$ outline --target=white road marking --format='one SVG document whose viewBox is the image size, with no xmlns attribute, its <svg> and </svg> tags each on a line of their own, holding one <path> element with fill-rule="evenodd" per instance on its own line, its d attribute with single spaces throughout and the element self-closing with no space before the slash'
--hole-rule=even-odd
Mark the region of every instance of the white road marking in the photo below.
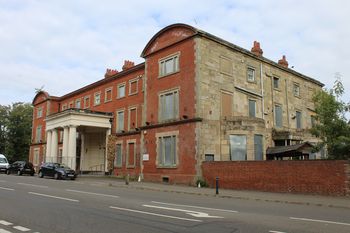
<svg viewBox="0 0 350 233">
<path fill-rule="evenodd" d="M 188 205 L 176 204 L 170 203 L 166 203 L 162 202 L 152 201 L 152 203 L 162 204 L 164 205 L 177 206 L 188 207 L 200 209 L 210 210 L 226 212 L 234 213 L 238 213 L 238 211 L 230 210 L 220 209 L 205 207 L 196 206 Z"/>
<path fill-rule="evenodd" d="M 0 220 L 0 224 L 1 224 L 6 226 L 13 225 L 12 223 L 2 220 Z"/>
<path fill-rule="evenodd" d="M 74 202 L 79 202 L 79 200 L 67 198 L 55 196 L 44 194 L 32 192 L 27 192 L 30 194 L 41 196 L 52 198 L 63 200 Z"/>
<path fill-rule="evenodd" d="M 290 217 L 290 219 L 294 220 L 307 221 L 316 222 L 325 223 L 334 224 L 341 225 L 350 226 L 350 223 L 337 222 L 324 220 L 311 219 L 305 218 Z"/>
<path fill-rule="evenodd" d="M 38 185 L 32 184 L 22 183 L 18 183 L 16 184 L 22 185 L 36 187 L 44 188 L 48 188 L 48 186 Z"/>
<path fill-rule="evenodd" d="M 162 217 L 181 220 L 187 221 L 198 222 L 202 222 L 202 220 L 192 219 L 178 217 L 166 215 L 160 214 L 149 212 L 142 211 L 130 209 L 122 208 L 118 207 L 110 206 L 110 208 L 115 209 L 126 211 L 138 213 L 149 215 L 157 216 Z"/>
<path fill-rule="evenodd" d="M 23 232 L 30 231 L 30 229 L 25 227 L 19 226 L 14 226 L 16 227 L 12 227 L 15 229 Z"/>
<path fill-rule="evenodd" d="M 0 229 L 0 233 L 10 233 L 12 232 L 2 229 Z"/>
<path fill-rule="evenodd" d="M 119 196 L 112 195 L 106 194 L 97 193 L 89 192 L 82 191 L 76 190 L 66 189 L 66 191 L 79 193 L 93 195 L 102 196 L 106 197 L 119 198 Z"/>
<path fill-rule="evenodd" d="M 162 209 L 176 211 L 185 212 L 185 213 L 195 217 L 202 218 L 222 218 L 224 217 L 216 216 L 210 216 L 209 214 L 201 212 L 194 211 L 182 209 L 172 208 L 159 206 L 147 205 L 143 205 L 141 206 L 152 208 Z"/>
<path fill-rule="evenodd" d="M 275 231 L 270 230 L 269 233 L 285 233 L 287 232 Z"/>
<path fill-rule="evenodd" d="M 13 191 L 15 190 L 11 188 L 1 187 L 0 188 L 0 189 L 9 191 Z"/>
</svg>

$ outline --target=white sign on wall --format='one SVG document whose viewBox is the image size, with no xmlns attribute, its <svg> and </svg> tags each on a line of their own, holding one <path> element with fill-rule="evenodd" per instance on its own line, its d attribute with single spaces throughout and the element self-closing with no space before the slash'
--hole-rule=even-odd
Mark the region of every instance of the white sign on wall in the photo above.
<svg viewBox="0 0 350 233">
<path fill-rule="evenodd" d="M 149 159 L 149 154 L 143 154 L 143 161 L 148 161 Z"/>
</svg>

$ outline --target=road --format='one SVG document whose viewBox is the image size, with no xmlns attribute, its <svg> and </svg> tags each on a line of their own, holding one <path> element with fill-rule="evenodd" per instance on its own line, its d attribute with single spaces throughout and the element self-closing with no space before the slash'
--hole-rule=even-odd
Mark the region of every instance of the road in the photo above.
<svg viewBox="0 0 350 233">
<path fill-rule="evenodd" d="M 148 190 L 130 189 L 111 187 L 101 178 L 101 181 L 85 178 L 79 178 L 75 181 L 66 181 L 26 176 L 6 175 L 0 174 L 0 233 L 18 232 L 45 233 L 74 233 L 147 232 L 151 233 L 164 232 L 190 232 L 211 233 L 216 232 L 279 233 L 350 233 L 350 209 L 277 203 L 260 201 L 209 197 L 175 193 L 160 192 Z"/>
</svg>

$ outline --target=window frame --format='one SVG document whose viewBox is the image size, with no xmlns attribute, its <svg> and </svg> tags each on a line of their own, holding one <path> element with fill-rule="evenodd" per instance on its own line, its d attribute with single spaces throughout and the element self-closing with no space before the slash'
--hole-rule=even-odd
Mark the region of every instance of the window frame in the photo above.
<svg viewBox="0 0 350 233">
<path fill-rule="evenodd" d="M 119 83 L 117 86 L 117 97 L 115 98 L 120 99 L 126 97 L 126 82 L 122 82 L 124 83 Z M 120 96 L 120 89 L 119 91 L 120 87 L 124 87 L 124 95 L 122 96 Z"/>
<path fill-rule="evenodd" d="M 84 97 L 84 109 L 86 109 L 90 108 L 90 101 L 91 97 L 92 96 L 88 95 Z M 85 100 L 89 99 L 88 100 L 88 101 Z"/>
<path fill-rule="evenodd" d="M 75 100 L 75 108 L 77 109 L 81 109 L 81 98 L 79 98 Z M 77 105 L 78 101 L 79 103 L 79 108 Z"/>
<path fill-rule="evenodd" d="M 105 92 L 104 103 L 111 102 L 113 98 L 113 87 L 109 87 L 105 89 Z M 108 93 L 110 90 L 110 97 L 108 100 Z"/>
<path fill-rule="evenodd" d="M 130 131 L 132 129 L 136 129 L 138 127 L 137 120 L 138 122 L 137 113 L 137 106 L 132 106 L 128 108 L 128 131 Z M 131 121 L 131 111 L 134 110 L 135 110 L 135 127 L 133 128 L 130 127 Z"/>
<path fill-rule="evenodd" d="M 119 131 L 119 133 L 123 131 L 125 131 L 125 109 L 120 109 L 116 111 L 116 130 L 117 134 Z M 119 118 L 119 113 L 123 113 L 123 120 L 122 129 L 120 129 Z"/>
<path fill-rule="evenodd" d="M 256 118 L 256 109 L 257 101 L 254 99 L 248 99 L 248 115 L 249 117 L 253 117 Z M 251 115 L 251 110 L 250 106 L 251 108 L 251 103 L 254 103 L 254 115 Z"/>
<path fill-rule="evenodd" d="M 136 95 L 138 92 L 138 84 L 139 78 L 136 78 L 129 80 L 129 91 L 128 95 L 130 96 L 132 95 Z M 135 92 L 132 92 L 132 83 L 136 83 L 136 88 Z"/>
<path fill-rule="evenodd" d="M 159 93 L 158 96 L 158 102 L 159 106 L 158 111 L 158 121 L 161 122 L 173 121 L 177 119 L 179 119 L 179 108 L 180 90 L 179 88 L 175 88 L 175 89 L 164 91 Z M 166 110 L 165 112 L 167 105 L 163 102 L 165 102 L 164 96 L 170 95 L 170 94 L 174 96 L 173 99 L 174 108 L 173 110 L 174 116 L 171 118 L 169 118 L 165 119 L 164 117 Z"/>
<path fill-rule="evenodd" d="M 94 95 L 94 106 L 97 106 L 101 104 L 101 91 L 97 91 L 99 92 L 95 92 Z M 97 104 L 96 100 L 96 96 L 99 96 L 99 101 Z"/>
<path fill-rule="evenodd" d="M 250 66 L 249 67 L 248 65 L 246 74 L 247 76 L 247 82 L 251 83 L 255 83 L 256 81 L 256 75 L 255 68 Z M 253 80 L 250 80 L 249 77 L 250 77 L 249 74 L 250 69 L 253 73 Z"/>
<path fill-rule="evenodd" d="M 300 97 L 300 84 L 298 83 L 293 83 L 293 95 L 296 97 Z"/>
<path fill-rule="evenodd" d="M 248 144 L 247 139 L 248 139 L 247 135 L 243 134 L 230 134 L 229 137 L 229 147 L 230 157 L 230 161 L 247 161 Z M 235 160 L 232 153 L 233 149 L 233 144 L 230 143 L 233 141 L 233 137 L 237 137 L 244 138 L 245 144 L 245 158 L 243 159 L 241 159 L 237 158 Z"/>
<path fill-rule="evenodd" d="M 276 76 L 273 76 L 273 88 L 279 90 L 280 88 L 280 78 Z M 276 85 L 277 83 L 277 87 Z M 276 81 L 278 82 L 275 82 Z"/>
<path fill-rule="evenodd" d="M 36 128 L 35 138 L 35 142 L 38 143 L 42 142 L 42 125 L 38 125 Z"/>
<path fill-rule="evenodd" d="M 303 111 L 297 110 L 295 112 L 295 116 L 296 126 L 295 124 L 296 129 L 302 129 L 303 125 L 302 127 L 302 112 Z"/>
<path fill-rule="evenodd" d="M 37 112 L 36 117 L 37 119 L 42 117 L 43 109 L 43 107 L 37 107 Z"/>
<path fill-rule="evenodd" d="M 136 164 L 136 139 L 131 139 L 126 141 L 127 148 L 126 149 L 127 153 L 126 154 L 126 167 L 129 168 L 135 168 Z M 129 164 L 129 156 L 130 158 L 129 154 L 130 150 L 129 152 L 129 145 L 132 144 L 134 145 L 134 150 L 133 159 L 134 163 L 133 164 Z"/>
<path fill-rule="evenodd" d="M 176 52 L 176 53 L 171 54 L 158 60 L 159 72 L 158 78 L 160 78 L 176 73 L 180 71 L 180 52 Z M 166 62 L 172 60 L 173 62 L 172 66 L 173 68 L 171 72 L 166 72 Z"/>
<path fill-rule="evenodd" d="M 118 168 L 122 168 L 123 166 L 123 149 L 124 151 L 123 145 L 123 141 L 117 141 L 116 144 L 115 158 L 114 167 Z M 118 163 L 117 146 L 120 146 L 120 164 Z"/>
<path fill-rule="evenodd" d="M 282 105 L 278 104 L 275 104 L 274 107 L 274 126 L 277 128 L 283 128 L 283 109 Z M 276 109 L 277 107 L 280 108 L 281 112 L 281 119 L 280 121 L 281 125 L 278 125 Z"/>
<path fill-rule="evenodd" d="M 179 132 L 177 131 L 170 131 L 172 132 L 156 133 L 156 154 L 157 152 L 156 160 L 156 164 L 157 168 L 176 168 L 179 164 Z M 166 158 L 165 144 L 163 142 L 164 138 L 169 138 L 174 139 L 175 145 L 171 145 L 171 152 L 172 153 L 170 160 L 173 162 L 170 164 L 165 164 Z M 162 159 L 159 157 L 163 157 Z M 163 162 L 163 163 L 160 162 L 164 161 Z"/>
</svg>

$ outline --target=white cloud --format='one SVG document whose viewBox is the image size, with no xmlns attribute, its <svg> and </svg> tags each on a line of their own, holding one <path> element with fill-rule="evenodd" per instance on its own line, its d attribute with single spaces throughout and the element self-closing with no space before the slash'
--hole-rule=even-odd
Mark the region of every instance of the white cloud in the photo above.
<svg viewBox="0 0 350 233">
<path fill-rule="evenodd" d="M 315 78 L 331 87 L 334 80 L 334 72 L 341 72 L 346 92 L 344 100 L 349 102 L 350 90 L 350 58 L 349 60 L 350 48 L 347 44 L 350 39 L 350 30 L 347 24 L 350 20 L 347 10 L 350 6 L 350 2 L 344 0 L 324 1 L 275 1 L 271 0 L 259 1 L 238 0 L 234 1 L 194 1 L 180 0 L 170 3 L 166 1 L 106 1 L 82 1 L 58 0 L 54 1 L 32 0 L 23 1 L 17 0 L 0 0 L 0 104 L 8 104 L 19 101 L 31 102 L 34 95 L 34 89 L 45 85 L 45 89 L 51 94 L 60 96 L 102 78 L 107 67 L 120 69 L 124 59 L 133 60 L 138 63 L 144 61 L 139 56 L 144 47 L 154 34 L 167 25 L 180 22 L 192 25 L 247 49 L 250 49 L 254 40 L 260 41 L 266 58 L 276 61 L 284 54 L 295 70 Z"/>
</svg>

